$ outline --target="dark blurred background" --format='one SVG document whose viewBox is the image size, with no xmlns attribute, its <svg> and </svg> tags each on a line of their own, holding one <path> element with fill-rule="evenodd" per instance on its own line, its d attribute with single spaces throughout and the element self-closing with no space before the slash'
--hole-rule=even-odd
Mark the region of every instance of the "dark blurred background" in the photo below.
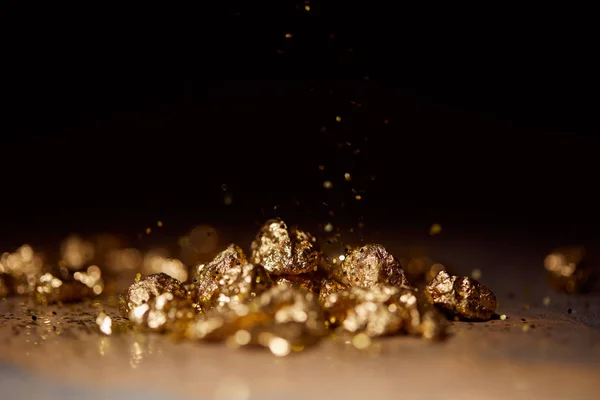
<svg viewBox="0 0 600 400">
<path fill-rule="evenodd" d="M 314 1 L 282 1 L 275 5 L 233 2 L 191 10 L 84 8 L 10 9 L 3 51 L 1 174 L 2 184 L 1 237 L 10 244 L 75 232 L 114 231 L 134 235 L 159 220 L 182 229 L 205 220 L 243 227 L 274 215 L 357 228 L 363 224 L 425 233 L 434 222 L 450 231 L 491 232 L 509 236 L 558 236 L 569 242 L 598 238 L 598 127 L 594 27 L 582 20 L 583 12 L 571 20 L 565 13 L 524 15 L 522 10 L 487 12 L 436 9 L 437 16 L 401 10 L 391 3 L 387 8 Z"/>
</svg>

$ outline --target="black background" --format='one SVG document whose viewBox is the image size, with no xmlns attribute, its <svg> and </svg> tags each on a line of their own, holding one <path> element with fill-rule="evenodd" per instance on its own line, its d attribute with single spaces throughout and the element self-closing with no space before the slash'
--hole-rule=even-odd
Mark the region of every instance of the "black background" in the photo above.
<svg viewBox="0 0 600 400">
<path fill-rule="evenodd" d="M 12 243 L 72 232 L 117 231 L 133 235 L 157 219 L 184 228 L 206 220 L 242 226 L 276 214 L 292 219 L 337 220 L 352 227 L 362 216 L 366 222 L 391 227 L 420 229 L 436 222 L 455 230 L 557 235 L 570 242 L 597 237 L 598 212 L 597 177 L 598 136 L 596 74 L 592 25 L 584 20 L 585 10 L 578 10 L 571 19 L 563 9 L 549 15 L 545 9 L 526 16 L 524 10 L 435 10 L 437 15 L 397 9 L 397 4 L 381 7 L 312 1 L 308 12 L 303 2 L 226 4 L 189 10 L 133 8 L 8 9 L 10 23 L 4 53 L 1 161 L 2 207 L 0 212 L 2 236 Z M 322 188 L 325 180 L 333 181 L 332 190 Z M 232 205 L 223 204 L 226 194 L 232 194 Z M 351 173 L 352 182 L 344 181 L 345 172 Z M 352 189 L 363 197 L 358 202 Z"/>
</svg>

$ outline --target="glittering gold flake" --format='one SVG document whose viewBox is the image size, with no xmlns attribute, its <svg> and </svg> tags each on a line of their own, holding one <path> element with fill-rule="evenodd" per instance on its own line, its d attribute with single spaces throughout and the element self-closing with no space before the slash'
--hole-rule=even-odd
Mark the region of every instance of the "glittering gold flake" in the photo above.
<svg viewBox="0 0 600 400">
<path fill-rule="evenodd" d="M 378 244 L 369 244 L 362 247 L 351 249 L 345 256 L 339 267 L 335 272 L 338 279 L 352 286 L 366 287 L 370 287 L 380 283 L 395 286 L 402 286 L 407 287 L 411 286 L 405 275 L 404 271 L 399 261 L 395 258 L 382 246 Z"/>
<path fill-rule="evenodd" d="M 548 272 L 548 279 L 549 283 L 555 290 L 570 293 L 582 292 L 588 290 L 591 283 L 592 272 L 584 263 L 585 249 L 579 246 L 557 249 L 547 256 L 544 261 L 545 268 Z"/>
<path fill-rule="evenodd" d="M 319 301 L 322 305 L 328 297 L 332 294 L 346 290 L 348 286 L 334 279 L 328 278 L 322 280 L 319 293 Z"/>
<path fill-rule="evenodd" d="M 132 310 L 143 304 L 147 303 L 152 299 L 164 293 L 172 293 L 175 298 L 187 299 L 187 293 L 185 289 L 179 281 L 163 273 L 158 273 L 142 278 L 133 283 L 126 292 L 119 296 L 119 311 L 123 317 L 128 318 Z"/>
<path fill-rule="evenodd" d="M 487 320 L 491 318 L 496 310 L 497 304 L 496 298 L 491 290 L 477 281 L 467 277 L 450 276 L 446 271 L 441 271 L 425 288 L 425 292 L 432 302 L 441 309 L 453 316 L 458 316 L 459 318 L 471 320 Z"/>
<path fill-rule="evenodd" d="M 329 181 L 324 181 L 323 183 L 323 187 L 326 189 L 331 189 L 333 186 L 332 182 L 328 180 Z"/>
<path fill-rule="evenodd" d="M 352 287 L 347 290 L 331 294 L 325 300 L 323 304 L 325 315 L 331 326 L 346 332 L 354 334 L 363 333 L 371 337 L 403 333 L 420 335 L 428 339 L 438 339 L 442 337 L 445 329 L 445 318 L 423 297 L 419 297 L 417 290 L 380 284 L 368 288 Z"/>
<path fill-rule="evenodd" d="M 288 274 L 298 274 L 313 271 L 317 265 L 321 256 L 321 252 L 314 237 L 310 234 L 294 227 L 289 229 L 283 221 L 277 219 L 273 219 L 266 222 L 260 230 L 251 246 L 252 251 L 251 260 L 254 264 L 259 264 L 264 266 L 268 272 L 275 275 Z"/>
<path fill-rule="evenodd" d="M 291 287 L 299 288 L 318 294 L 320 290 L 320 280 L 317 274 L 306 273 L 308 274 L 290 275 L 281 275 L 273 277 L 275 284 L 280 285 L 287 285 Z"/>
<path fill-rule="evenodd" d="M 181 335 L 185 332 L 189 323 L 196 317 L 197 313 L 191 301 L 187 298 L 177 297 L 171 292 L 165 292 L 131 309 L 127 318 L 135 324 L 151 331 L 162 332 L 168 332 Z"/>
</svg>

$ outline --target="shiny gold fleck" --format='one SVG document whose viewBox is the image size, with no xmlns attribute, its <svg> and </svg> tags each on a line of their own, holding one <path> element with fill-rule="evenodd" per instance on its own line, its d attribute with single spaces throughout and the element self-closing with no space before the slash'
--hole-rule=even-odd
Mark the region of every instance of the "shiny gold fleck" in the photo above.
<svg viewBox="0 0 600 400">
<path fill-rule="evenodd" d="M 524 332 L 528 332 L 530 328 L 531 327 L 527 324 L 524 324 L 522 327 L 522 331 Z"/>
<path fill-rule="evenodd" d="M 326 189 L 330 189 L 334 186 L 333 185 L 331 181 L 324 181 L 323 183 L 323 187 Z"/>
<path fill-rule="evenodd" d="M 352 179 L 351 175 L 349 174 L 351 173 L 345 173 L 344 175 L 344 179 L 347 181 L 351 181 Z"/>
<path fill-rule="evenodd" d="M 307 11 L 307 12 L 311 10 L 310 6 L 309 5 L 305 5 L 305 11 Z"/>
<path fill-rule="evenodd" d="M 146 234 L 150 234 L 152 230 L 151 227 L 147 227 L 145 231 Z"/>
<path fill-rule="evenodd" d="M 543 305 L 545 306 L 549 306 L 551 302 L 551 298 L 547 296 L 543 298 Z"/>
<path fill-rule="evenodd" d="M 481 279 L 482 274 L 481 270 L 477 269 L 473 269 L 471 273 L 471 278 L 477 280 Z"/>
<path fill-rule="evenodd" d="M 163 227 L 163 222 L 159 220 L 158 222 L 157 220 L 157 226 L 159 227 Z"/>
<path fill-rule="evenodd" d="M 503 315 L 500 315 L 500 320 L 504 320 L 503 321 L 507 319 L 507 316 L 505 314 L 501 314 Z"/>
<path fill-rule="evenodd" d="M 357 200 L 361 200 L 362 198 L 362 196 L 360 195 L 356 195 L 355 198 Z"/>
<path fill-rule="evenodd" d="M 442 228 L 440 224 L 435 223 L 430 227 L 429 234 L 432 235 L 436 235 L 440 233 L 441 233 Z"/>
<path fill-rule="evenodd" d="M 341 122 L 342 119 L 341 116 L 336 116 L 335 118 L 337 122 Z"/>
<path fill-rule="evenodd" d="M 293 37 L 293 34 L 289 33 L 286 33 L 285 35 L 285 39 L 286 38 L 288 39 Z"/>
<path fill-rule="evenodd" d="M 100 312 L 96 320 L 96 324 L 97 324 L 101 332 L 106 335 L 111 335 L 112 333 L 112 319 L 104 312 Z"/>
<path fill-rule="evenodd" d="M 289 228 L 282 220 L 277 219 L 273 219 L 266 222 L 260 230 L 251 245 L 252 254 L 251 263 L 263 265 L 268 272 L 275 275 L 288 274 L 298 274 L 313 271 L 317 265 L 322 255 L 315 238 L 311 234 L 301 230 L 296 227 Z"/>
<path fill-rule="evenodd" d="M 326 223 L 328 224 L 325 224 L 324 228 L 325 232 L 332 232 L 333 230 L 333 225 L 330 223 Z"/>
<path fill-rule="evenodd" d="M 353 346 L 358 349 L 361 350 L 368 348 L 371 344 L 371 338 L 367 335 L 363 333 L 359 333 L 353 337 L 352 342 Z"/>
<path fill-rule="evenodd" d="M 463 319 L 474 320 L 487 320 L 491 318 L 496 310 L 497 304 L 496 298 L 491 290 L 477 281 L 467 277 L 450 276 L 446 271 L 440 271 L 436 277 L 429 283 L 425 286 L 425 293 L 436 306 L 453 316 L 457 316 Z"/>
</svg>

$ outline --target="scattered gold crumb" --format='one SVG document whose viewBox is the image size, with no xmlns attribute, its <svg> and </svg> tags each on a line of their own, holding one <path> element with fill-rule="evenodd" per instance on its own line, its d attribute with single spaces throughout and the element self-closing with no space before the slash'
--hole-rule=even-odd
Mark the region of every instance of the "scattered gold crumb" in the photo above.
<svg viewBox="0 0 600 400">
<path fill-rule="evenodd" d="M 351 177 L 350 173 L 346 173 L 345 172 L 344 177 L 346 181 L 351 181 L 352 178 Z"/>
<path fill-rule="evenodd" d="M 547 296 L 543 298 L 543 303 L 545 306 L 549 306 L 551 302 L 551 301 L 550 297 Z"/>
<path fill-rule="evenodd" d="M 429 234 L 431 235 L 435 235 L 441 233 L 442 228 L 440 224 L 434 223 L 430 228 Z"/>
<path fill-rule="evenodd" d="M 371 340 L 369 336 L 364 333 L 360 333 L 356 335 L 352 338 L 352 343 L 354 347 L 361 350 L 367 348 L 371 345 Z"/>
<path fill-rule="evenodd" d="M 477 269 L 473 269 L 471 273 L 471 277 L 476 280 L 479 280 L 481 278 L 482 274 L 481 270 Z"/>
<path fill-rule="evenodd" d="M 503 321 L 507 319 L 507 316 L 505 314 L 501 314 L 503 315 L 500 315 L 500 320 L 504 320 Z"/>
</svg>

